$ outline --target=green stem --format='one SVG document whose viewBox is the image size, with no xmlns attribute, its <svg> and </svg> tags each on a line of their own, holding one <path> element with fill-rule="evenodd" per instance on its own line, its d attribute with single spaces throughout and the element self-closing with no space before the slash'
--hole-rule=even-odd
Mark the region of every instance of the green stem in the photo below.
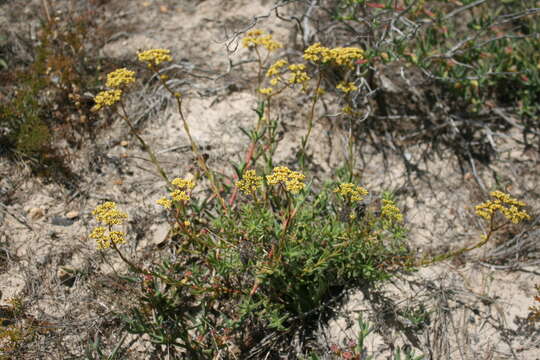
<svg viewBox="0 0 540 360">
<path fill-rule="evenodd" d="M 433 264 L 451 258 L 458 256 L 481 247 L 487 243 L 490 239 L 494 232 L 508 224 L 506 223 L 501 225 L 497 227 L 494 226 L 494 217 L 491 217 L 490 224 L 490 228 L 488 232 L 481 241 L 469 247 L 465 247 L 461 249 L 451 252 L 439 255 L 429 260 L 423 260 L 418 263 L 417 266 L 424 266 Z"/>
<path fill-rule="evenodd" d="M 122 101 L 120 102 L 122 113 L 117 113 L 125 120 L 128 125 L 132 134 L 136 137 L 142 146 L 145 151 L 147 152 L 150 157 L 150 161 L 155 165 L 161 177 L 169 184 L 169 180 L 164 170 L 159 163 L 155 155 L 152 150 L 147 144 L 144 140 L 136 131 L 131 121 L 130 120 L 124 105 Z"/>
<path fill-rule="evenodd" d="M 313 122 L 316 104 L 319 98 L 319 91 L 322 80 L 322 73 L 319 67 L 317 83 L 314 92 L 313 99 L 308 117 L 308 127 L 306 135 L 302 139 L 300 160 L 300 164 L 303 172 L 305 170 L 305 159 L 307 148 L 308 141 L 313 127 Z"/>
<path fill-rule="evenodd" d="M 227 207 L 225 200 L 222 197 L 216 184 L 216 181 L 213 172 L 209 168 L 204 157 L 200 153 L 199 149 L 191 134 L 189 126 L 183 112 L 182 108 L 182 104 L 181 95 L 175 92 L 167 85 L 166 80 L 162 78 L 157 69 L 153 68 L 151 69 L 155 72 L 164 88 L 175 98 L 177 105 L 178 112 L 182 121 L 183 127 L 188 137 L 191 147 L 192 151 L 197 158 L 199 165 L 210 182 L 212 190 L 214 194 L 219 200 L 224 210 L 226 211 Z"/>
<path fill-rule="evenodd" d="M 352 117 L 349 117 L 349 131 L 348 148 L 349 158 L 347 162 L 347 166 L 349 167 L 349 176 L 351 182 L 353 180 L 354 172 L 355 161 L 354 160 L 354 145 L 353 130 L 353 126 Z"/>
</svg>

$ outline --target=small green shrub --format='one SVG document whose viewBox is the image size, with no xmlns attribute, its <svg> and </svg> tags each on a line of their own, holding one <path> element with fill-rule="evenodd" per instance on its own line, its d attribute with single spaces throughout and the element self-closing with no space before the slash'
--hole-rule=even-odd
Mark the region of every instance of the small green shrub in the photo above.
<svg viewBox="0 0 540 360">
<path fill-rule="evenodd" d="M 59 139 L 66 140 L 71 147 L 77 148 L 81 146 L 83 138 L 92 137 L 97 128 L 93 122 L 95 116 L 91 111 L 92 99 L 83 94 L 92 90 L 97 85 L 98 75 L 94 62 L 90 66 L 88 53 L 95 50 L 98 45 L 90 11 L 77 17 L 68 17 L 61 20 L 54 19 L 44 20 L 38 30 L 38 38 L 31 51 L 34 60 L 30 64 L 18 63 L 10 64 L 10 69 L 0 70 L 0 75 L 7 81 L 2 86 L 12 94 L 0 106 L 0 126 L 6 134 L 2 138 L 2 156 L 7 155 L 17 159 L 28 160 L 28 164 L 40 175 L 53 176 L 59 171 L 61 175 L 70 175 L 65 161 L 67 156 L 66 149 L 61 149 L 56 145 Z"/>
<path fill-rule="evenodd" d="M 380 42 L 375 46 L 366 46 L 368 60 L 376 57 L 386 63 L 401 59 L 426 71 L 458 99 L 471 104 L 471 110 L 479 111 L 491 106 L 518 106 L 522 114 L 529 116 L 538 112 L 537 99 L 540 93 L 540 57 L 539 24 L 535 17 L 535 1 L 522 1 L 482 2 L 475 4 L 471 1 L 405 1 L 402 7 L 396 7 L 395 1 L 381 1 L 377 4 L 364 1 L 340 1 L 335 8 L 335 18 L 343 22 L 365 24 L 365 18 L 374 19 L 368 26 L 372 30 L 366 41 L 371 43 L 379 41 L 378 36 L 384 37 L 385 28 L 380 20 L 382 16 L 397 13 L 408 20 L 393 23 L 403 36 L 393 36 L 387 33 L 388 41 Z M 459 106 L 459 101 L 454 103 Z"/>
<path fill-rule="evenodd" d="M 128 238 L 126 233 L 114 229 L 125 221 L 127 215 L 116 209 L 116 204 L 109 202 L 97 207 L 93 213 L 101 224 L 90 233 L 101 249 L 111 248 L 127 263 L 134 274 L 130 279 L 141 291 L 137 302 L 124 317 L 128 332 L 148 335 L 156 345 L 164 345 L 172 352 L 180 349 L 192 358 L 205 358 L 235 348 L 245 356 L 253 345 L 272 332 L 288 333 L 311 323 L 325 310 L 325 303 L 348 289 L 368 286 L 389 278 L 397 271 L 412 271 L 413 259 L 405 242 L 405 231 L 402 214 L 388 193 L 378 203 L 367 200 L 368 190 L 348 181 L 352 176 L 345 171 L 345 181 L 330 182 L 316 192 L 303 174 L 283 166 L 271 167 L 272 159 L 266 157 L 259 167 L 256 163 L 265 145 L 272 146 L 273 138 L 267 137 L 274 124 L 264 119 L 271 116 L 269 104 L 272 97 L 289 86 L 304 87 L 309 79 L 305 66 L 296 65 L 268 76 L 272 86 L 281 87 L 274 93 L 264 95 L 261 101 L 258 123 L 254 132 L 248 132 L 255 147 L 249 162 L 234 166 L 238 180 L 234 186 L 227 185 L 227 178 L 214 176 L 192 139 L 182 111 L 182 95 L 168 87 L 166 75 L 161 72 L 161 63 L 173 60 L 168 49 L 155 49 L 139 53 L 138 57 L 158 78 L 176 100 L 184 127 L 190 139 L 204 177 L 211 182 L 212 199 L 197 199 L 193 192 L 197 179 L 168 178 L 149 146 L 134 132 L 167 184 L 168 196 L 159 199 L 158 204 L 169 210 L 173 256 L 149 268 L 142 268 L 124 256 L 119 247 Z M 123 105 L 123 97 L 135 80 L 135 72 L 125 69 L 119 69 L 107 74 L 107 89 L 96 95 L 94 110 L 113 107 L 133 131 L 132 123 Z M 310 59 L 325 67 L 327 62 L 341 62 L 346 66 L 353 61 L 352 49 L 331 50 L 320 46 L 312 52 L 321 55 L 320 59 Z M 255 31 L 248 34 L 246 46 L 262 46 L 270 50 L 277 44 L 261 32 Z M 304 152 L 307 146 L 308 133 L 302 141 Z M 250 166 L 259 168 L 259 174 Z M 314 120 L 311 112 L 308 121 Z"/>
<path fill-rule="evenodd" d="M 187 187 L 178 186 L 171 191 L 171 198 L 159 201 L 170 209 L 177 256 L 152 269 L 142 269 L 128 261 L 134 271 L 143 277 L 131 280 L 144 289 L 137 306 L 132 308 L 127 329 L 133 333 L 148 334 L 154 343 L 183 348 L 193 356 L 201 352 L 220 350 L 220 336 L 231 338 L 243 351 L 247 351 L 245 339 L 253 328 L 266 329 L 261 335 L 271 331 L 289 331 L 316 319 L 324 309 L 323 304 L 343 291 L 360 286 L 367 286 L 391 277 L 393 272 L 411 270 L 405 260 L 412 258 L 405 244 L 399 214 L 389 210 L 390 203 L 379 209 L 350 210 L 354 202 L 361 201 L 365 189 L 348 184 L 326 187 L 319 193 L 299 189 L 304 183 L 293 181 L 301 175 L 282 167 L 276 168 L 266 181 L 252 174 L 242 180 L 258 178 L 257 188 L 232 211 L 222 213 L 212 219 L 201 219 L 189 205 L 192 200 Z M 112 229 L 113 221 L 104 220 L 111 228 L 96 228 L 90 235 L 97 239 L 102 248 L 112 247 L 120 254 L 117 244 L 123 243 L 125 237 Z M 100 220 L 121 218 L 112 204 L 108 203 L 106 213 Z M 104 210 L 101 206 L 94 212 L 98 218 Z M 183 183 L 184 179 L 174 179 L 173 184 Z M 345 217 L 343 209 L 349 209 Z"/>
<path fill-rule="evenodd" d="M 347 73 L 355 63 L 363 63 L 363 51 L 352 48 L 328 48 L 316 43 L 305 50 L 304 60 L 311 63 L 290 64 L 280 59 L 267 67 L 262 51 L 273 51 L 280 45 L 262 31 L 252 30 L 244 40 L 244 45 L 256 52 L 259 65 L 257 91 L 259 95 L 258 120 L 253 130 L 243 130 L 251 139 L 245 162 L 233 165 L 235 181 L 210 169 L 192 137 L 182 109 L 182 95 L 171 87 L 161 65 L 173 59 L 168 49 L 154 49 L 141 52 L 137 56 L 157 78 L 175 100 L 182 123 L 198 162 L 200 172 L 192 179 L 177 178 L 170 180 L 151 149 L 134 128 L 123 99 L 136 79 L 134 71 L 122 68 L 107 74 L 106 89 L 96 95 L 94 110 L 112 108 L 124 120 L 143 147 L 166 184 L 168 194 L 156 202 L 167 210 L 170 222 L 170 255 L 158 263 L 143 267 L 125 256 L 119 247 L 127 241 L 128 235 L 117 228 L 127 220 L 127 215 L 118 209 L 113 201 L 97 206 L 93 213 L 100 224 L 90 234 L 101 250 L 111 249 L 128 265 L 131 273 L 127 278 L 140 291 L 129 310 L 122 313 L 128 332 L 148 336 L 157 349 L 165 348 L 167 353 L 197 359 L 213 358 L 225 354 L 246 357 L 260 341 L 274 333 L 291 334 L 300 328 L 308 329 L 324 313 L 327 302 L 350 289 L 374 286 L 400 272 L 406 272 L 471 251 L 486 244 L 495 232 L 510 223 L 516 223 L 530 218 L 523 203 L 499 191 L 491 192 L 493 199 L 477 206 L 476 213 L 490 223 L 486 234 L 476 245 L 430 258 L 419 259 L 408 249 L 403 216 L 390 193 L 368 197 L 368 190 L 359 185 L 352 160 L 348 158 L 339 177 L 316 189 L 303 173 L 273 164 L 276 120 L 272 118 L 272 104 L 280 93 L 291 90 L 304 92 L 310 106 L 307 116 L 307 133 L 301 140 L 298 164 L 307 168 L 307 145 L 314 119 L 314 106 L 324 93 L 322 79 L 326 70 L 337 68 Z M 405 309 L 402 315 L 418 330 L 429 322 L 429 315 L 423 307 Z M 355 85 L 341 80 L 334 88 L 343 91 L 346 104 Z M 201 177 L 210 184 L 209 194 L 194 194 L 193 190 Z M 362 344 L 355 352 L 339 350 L 339 355 L 360 357 L 364 350 Z M 369 333 L 365 325 L 361 325 L 361 340 Z M 315 82 L 311 84 L 310 68 L 315 69 Z M 343 117 L 351 119 L 351 110 L 343 110 Z M 349 157 L 353 154 L 353 140 L 349 144 Z M 414 359 L 412 352 L 406 352 L 406 359 Z M 395 359 L 401 358 L 401 352 L 396 352 Z M 268 80 L 270 87 L 261 87 Z"/>
<path fill-rule="evenodd" d="M 20 298 L 12 298 L 7 301 L 9 305 L 0 306 L 0 360 L 6 360 L 16 358 L 24 353 L 25 345 L 32 341 L 34 337 L 39 330 L 32 322 L 25 319 L 26 315 L 25 305 Z"/>
</svg>

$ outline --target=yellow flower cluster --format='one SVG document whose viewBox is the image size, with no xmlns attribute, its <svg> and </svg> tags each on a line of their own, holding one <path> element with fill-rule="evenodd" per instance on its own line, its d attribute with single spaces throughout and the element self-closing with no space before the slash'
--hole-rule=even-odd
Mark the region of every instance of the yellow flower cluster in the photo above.
<svg viewBox="0 0 540 360">
<path fill-rule="evenodd" d="M 294 194 L 296 194 L 305 188 L 305 184 L 303 182 L 305 176 L 299 172 L 293 171 L 286 167 L 283 166 L 279 167 L 275 167 L 272 174 L 266 176 L 269 185 L 275 185 L 281 183 L 285 185 L 286 190 Z"/>
<path fill-rule="evenodd" d="M 195 183 L 191 180 L 179 178 L 175 178 L 171 183 L 180 189 L 187 189 L 191 190 L 195 187 Z"/>
<path fill-rule="evenodd" d="M 305 70 L 306 70 L 306 66 L 303 64 L 293 64 L 288 67 L 288 69 L 291 73 L 289 79 L 288 77 L 288 82 L 291 84 L 300 84 L 305 85 L 306 82 L 310 80 L 310 78 Z"/>
<path fill-rule="evenodd" d="M 381 215 L 382 217 L 395 222 L 402 223 L 403 221 L 403 214 L 402 214 L 400 209 L 397 207 L 393 201 L 383 199 L 382 202 L 383 204 L 381 210 Z"/>
<path fill-rule="evenodd" d="M 149 68 L 153 65 L 157 66 L 164 62 L 172 61 L 173 59 L 170 54 L 170 50 L 166 49 L 152 49 L 137 53 L 139 61 L 148 63 Z"/>
<path fill-rule="evenodd" d="M 369 193 L 366 189 L 360 186 L 355 185 L 351 183 L 342 183 L 338 187 L 334 189 L 334 192 L 340 194 L 341 196 L 354 202 L 359 202 L 363 200 L 365 196 Z"/>
<path fill-rule="evenodd" d="M 110 248 L 112 244 L 116 245 L 123 244 L 126 242 L 125 238 L 126 234 L 119 231 L 111 231 L 112 225 L 121 225 L 127 218 L 127 214 L 116 209 L 116 204 L 113 202 L 107 202 L 96 207 L 92 213 L 95 216 L 96 220 L 108 226 L 106 227 L 102 226 L 98 226 L 94 228 L 89 237 L 96 240 L 98 249 L 105 249 Z"/>
<path fill-rule="evenodd" d="M 172 201 L 169 199 L 165 198 L 161 198 L 156 201 L 157 204 L 162 206 L 168 209 L 170 209 L 172 206 Z"/>
<path fill-rule="evenodd" d="M 123 94 L 122 88 L 127 86 L 135 82 L 135 72 L 129 70 L 125 68 L 120 68 L 108 74 L 107 77 L 106 86 L 112 89 L 99 92 L 94 98 L 95 104 L 91 111 L 97 111 L 105 107 L 111 106 L 115 104 L 120 101 Z"/>
<path fill-rule="evenodd" d="M 259 89 L 259 93 L 261 93 L 261 94 L 269 96 L 273 95 L 273 88 L 269 87 L 267 88 L 263 88 Z"/>
<path fill-rule="evenodd" d="M 260 45 L 267 49 L 270 52 L 278 49 L 283 47 L 282 43 L 273 40 L 272 35 L 268 34 L 268 35 L 260 29 L 255 29 L 247 32 L 246 37 L 242 39 L 242 43 L 245 48 L 254 48 Z"/>
<path fill-rule="evenodd" d="M 342 108 L 343 113 L 350 115 L 353 115 L 354 113 L 354 111 L 351 106 L 347 105 Z"/>
<path fill-rule="evenodd" d="M 347 82 L 349 83 L 344 82 L 340 82 L 336 87 L 338 89 L 344 92 L 345 93 L 347 93 L 358 90 L 358 89 L 354 83 L 352 82 Z"/>
<path fill-rule="evenodd" d="M 266 77 L 270 78 L 270 84 L 274 86 L 278 84 L 278 82 L 282 80 L 282 68 L 286 66 L 288 64 L 287 60 L 283 59 L 279 59 L 275 63 L 271 65 L 266 74 Z"/>
<path fill-rule="evenodd" d="M 107 75 L 107 79 L 106 86 L 115 89 L 119 89 L 135 82 L 135 72 L 125 68 L 121 68 L 112 72 Z"/>
<path fill-rule="evenodd" d="M 105 203 L 96 207 L 92 212 L 96 219 L 100 222 L 107 225 L 119 225 L 123 224 L 124 220 L 127 219 L 127 214 L 116 209 L 116 203 L 112 202 L 105 202 Z"/>
<path fill-rule="evenodd" d="M 532 218 L 525 210 L 521 209 L 527 205 L 523 202 L 519 201 L 507 194 L 500 191 L 494 191 L 489 194 L 495 199 L 483 203 L 476 206 L 476 214 L 490 221 L 498 210 L 509 220 L 513 223 L 516 224 L 523 220 Z"/>
<path fill-rule="evenodd" d="M 353 47 L 340 47 L 331 49 L 331 57 L 333 62 L 337 65 L 342 66 L 346 66 L 351 68 L 355 66 L 354 65 L 356 60 L 360 60 L 364 58 L 363 54 L 364 54 L 363 50 Z"/>
<path fill-rule="evenodd" d="M 283 68 L 289 63 L 284 59 L 280 59 L 270 66 L 266 74 L 266 77 L 270 78 L 270 84 L 275 87 L 279 82 L 283 81 L 282 75 L 287 70 L 290 74 L 287 80 L 287 84 L 291 86 L 295 84 L 301 84 L 303 89 L 306 87 L 306 83 L 311 79 L 306 71 L 306 66 L 303 64 L 292 64 L 288 66 L 285 70 Z M 260 93 L 266 95 L 271 95 L 274 93 L 272 88 L 271 87 L 265 88 L 259 90 Z"/>
<path fill-rule="evenodd" d="M 182 202 L 180 201 L 187 202 L 191 199 L 188 192 L 192 190 L 195 186 L 194 182 L 190 180 L 180 178 L 176 178 L 170 182 L 175 188 L 171 191 L 169 195 L 170 195 L 171 199 L 165 197 L 160 199 L 156 201 L 157 204 L 169 209 L 172 208 L 173 201 Z"/>
<path fill-rule="evenodd" d="M 364 52 L 362 49 L 353 47 L 339 47 L 331 49 L 324 47 L 319 43 L 315 43 L 306 49 L 303 56 L 305 60 L 317 63 L 332 63 L 338 66 L 346 66 L 352 69 L 356 60 L 364 59 Z"/>
<path fill-rule="evenodd" d="M 289 63 L 288 62 L 286 59 L 279 59 L 281 60 L 277 60 L 273 65 L 271 65 L 266 74 L 267 77 L 274 77 L 280 75 L 281 69 L 282 68 Z"/>
<path fill-rule="evenodd" d="M 101 250 L 105 249 L 110 248 L 112 244 L 117 245 L 123 244 L 126 242 L 125 237 L 125 233 L 117 231 L 109 231 L 104 227 L 97 227 L 93 229 L 90 235 L 90 238 L 95 239 L 97 244 L 97 248 Z"/>
<path fill-rule="evenodd" d="M 113 89 L 115 90 L 110 90 L 102 91 L 97 94 L 94 99 L 95 104 L 91 111 L 97 111 L 104 107 L 111 106 L 120 101 L 122 94 L 122 90 L 118 89 Z"/>
<path fill-rule="evenodd" d="M 251 194 L 255 192 L 257 188 L 261 186 L 263 180 L 261 176 L 257 176 L 255 170 L 248 170 L 243 174 L 242 180 L 236 181 L 236 185 L 243 193 L 247 194 Z"/>
<path fill-rule="evenodd" d="M 307 61 L 311 61 L 316 63 L 319 62 L 326 62 L 330 60 L 329 55 L 329 53 L 330 49 L 322 46 L 320 43 L 314 43 L 305 50 L 303 58 Z"/>
</svg>

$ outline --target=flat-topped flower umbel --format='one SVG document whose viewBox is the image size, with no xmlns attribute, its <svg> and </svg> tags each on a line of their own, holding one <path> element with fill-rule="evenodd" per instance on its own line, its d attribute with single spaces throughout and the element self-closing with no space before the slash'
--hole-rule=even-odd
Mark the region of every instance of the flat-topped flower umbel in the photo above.
<svg viewBox="0 0 540 360">
<path fill-rule="evenodd" d="M 476 214 L 490 221 L 498 210 L 501 212 L 505 218 L 516 224 L 523 220 L 527 220 L 531 218 L 525 210 L 521 209 L 527 205 L 525 203 L 514 198 L 507 194 L 500 191 L 494 191 L 489 194 L 495 199 L 483 203 L 476 206 Z"/>
<path fill-rule="evenodd" d="M 99 249 L 106 249 L 126 242 L 124 232 L 116 231 L 112 230 L 113 225 L 122 225 L 128 217 L 127 214 L 116 209 L 116 203 L 112 202 L 105 202 L 105 203 L 97 206 L 92 212 L 97 221 L 107 226 L 98 226 L 94 228 L 89 237 L 96 240 L 98 250 Z"/>
<path fill-rule="evenodd" d="M 273 168 L 273 174 L 266 176 L 267 181 L 269 185 L 276 185 L 282 183 L 285 187 L 285 189 L 293 194 L 297 194 L 298 193 L 305 188 L 305 184 L 302 182 L 306 176 L 298 172 L 293 171 L 286 167 L 281 166 Z"/>
<path fill-rule="evenodd" d="M 139 61 L 148 63 L 149 67 L 153 66 L 157 66 L 164 62 L 168 62 L 174 60 L 170 54 L 170 50 L 166 49 L 152 49 L 137 53 Z"/>
</svg>

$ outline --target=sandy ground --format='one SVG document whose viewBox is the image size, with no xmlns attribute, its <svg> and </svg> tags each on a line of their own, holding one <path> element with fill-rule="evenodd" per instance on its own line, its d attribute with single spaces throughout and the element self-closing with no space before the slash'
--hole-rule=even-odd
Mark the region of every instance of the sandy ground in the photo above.
<svg viewBox="0 0 540 360">
<path fill-rule="evenodd" d="M 95 300 L 96 290 L 86 285 L 88 273 L 111 274 L 122 265 L 114 258 L 98 253 L 87 236 L 92 225 L 91 210 L 103 200 L 114 200 L 132 218 L 131 229 L 140 235 L 130 243 L 128 252 L 137 257 L 147 254 L 166 237 L 167 225 L 164 214 L 154 202 L 164 194 L 164 185 L 123 122 L 118 119 L 98 141 L 79 153 L 72 164 L 83 180 L 73 189 L 27 177 L 24 167 L 13 171 L 12 165 L 3 162 L 0 166 L 0 187 L 4 193 L 11 192 L 16 200 L 5 207 L 0 223 L 0 242 L 6 249 L 0 274 L 1 302 L 26 294 L 32 296 L 32 312 L 37 318 L 62 319 L 76 330 L 64 337 L 75 339 L 79 330 L 106 319 L 111 307 Z M 171 48 L 176 64 L 191 73 L 178 88 L 186 94 L 185 110 L 194 138 L 209 156 L 210 166 L 225 172 L 229 171 L 228 161 L 241 159 L 247 148 L 247 139 L 238 129 L 254 125 L 253 63 L 229 67 L 253 56 L 239 46 L 234 34 L 254 26 L 271 31 L 276 39 L 286 42 L 291 35 L 292 24 L 278 20 L 272 11 L 272 1 L 250 1 L 187 0 L 183 1 L 132 1 L 129 7 L 111 9 L 108 14 L 111 21 L 123 21 L 136 24 L 134 31 L 117 34 L 100 55 L 133 60 L 138 49 Z M 421 350 L 431 349 L 432 359 L 540 359 L 538 330 L 528 328 L 524 321 L 533 302 L 534 284 L 538 282 L 538 265 L 514 271 L 458 260 L 440 264 L 389 284 L 378 290 L 391 302 L 402 308 L 423 305 L 435 319 L 414 339 L 407 338 L 407 321 L 396 314 L 397 328 L 377 328 L 367 339 L 367 350 L 378 359 L 386 358 L 391 348 L 415 342 Z M 390 151 L 384 155 L 361 137 L 358 141 L 358 170 L 362 175 L 364 185 L 372 191 L 393 190 L 410 226 L 411 246 L 421 253 L 453 249 L 479 241 L 483 225 L 473 214 L 472 205 L 484 200 L 478 178 L 487 190 L 502 184 L 517 197 L 528 201 L 535 214 L 538 210 L 538 153 L 522 152 L 512 140 L 497 139 L 498 145 L 506 150 L 489 167 L 477 164 L 475 177 L 469 163 L 462 168 L 451 152 L 421 158 L 427 149 L 418 144 L 409 146 L 405 157 Z M 130 97 L 130 111 L 138 115 L 147 110 L 147 115 L 140 123 L 142 136 L 155 150 L 161 163 L 171 176 L 184 176 L 192 170 L 192 157 L 173 102 L 167 101 L 164 90 L 140 87 Z M 320 342 L 339 343 L 356 334 L 356 318 L 359 313 L 375 323 L 385 302 L 373 306 L 361 292 L 350 294 L 348 301 L 336 311 L 340 314 L 321 331 Z M 315 125 L 311 149 L 316 167 L 310 175 L 319 179 L 329 176 L 344 157 L 344 138 L 339 129 L 326 119 L 319 119 Z M 300 102 L 290 98 L 283 100 L 278 113 L 284 124 L 283 137 L 276 156 L 277 162 L 287 163 L 292 160 L 306 128 Z M 84 347 L 84 339 L 77 339 L 68 347 L 75 353 Z M 471 257 L 482 258 L 490 249 L 479 249 Z M 293 6 L 283 9 L 283 13 L 299 11 Z M 416 171 L 407 167 L 407 161 L 417 166 Z M 284 49 L 283 53 L 294 54 L 295 49 Z"/>
</svg>

